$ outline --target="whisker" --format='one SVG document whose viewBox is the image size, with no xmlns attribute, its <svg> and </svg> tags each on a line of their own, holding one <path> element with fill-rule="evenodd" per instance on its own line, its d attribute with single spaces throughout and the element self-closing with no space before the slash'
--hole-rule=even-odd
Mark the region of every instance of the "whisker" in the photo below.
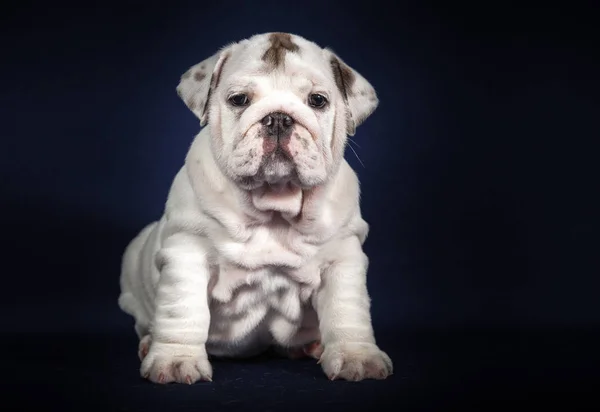
<svg viewBox="0 0 600 412">
<path fill-rule="evenodd" d="M 353 143 L 360 149 L 361 147 L 357 142 L 352 139 L 353 138 L 348 137 L 348 141 Z"/>
<path fill-rule="evenodd" d="M 366 168 L 364 164 L 351 144 L 348 144 L 348 146 L 353 152 L 358 160 L 364 169 L 365 168 Z"/>
</svg>

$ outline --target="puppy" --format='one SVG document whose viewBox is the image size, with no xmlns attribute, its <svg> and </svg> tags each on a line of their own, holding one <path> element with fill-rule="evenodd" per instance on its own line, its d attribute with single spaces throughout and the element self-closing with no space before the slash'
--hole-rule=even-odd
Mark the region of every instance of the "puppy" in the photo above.
<svg viewBox="0 0 600 412">
<path fill-rule="evenodd" d="M 227 46 L 190 69 L 182 76 L 176 92 L 204 126 L 192 143 L 183 166 L 174 178 L 161 220 L 148 225 L 129 244 L 123 256 L 119 303 L 121 309 L 135 318 L 135 330 L 140 340 L 141 375 L 155 383 L 210 381 L 213 373 L 209 357 L 250 357 L 273 347 L 290 354 L 305 353 L 318 359 L 327 377 L 349 380 L 384 379 L 392 373 L 392 361 L 376 344 L 370 313 L 370 299 L 366 285 L 368 259 L 362 249 L 369 227 L 360 215 L 358 178 L 343 157 L 347 138 L 375 109 L 379 102 L 373 87 L 334 53 L 299 36 L 285 33 L 266 33 Z"/>
</svg>

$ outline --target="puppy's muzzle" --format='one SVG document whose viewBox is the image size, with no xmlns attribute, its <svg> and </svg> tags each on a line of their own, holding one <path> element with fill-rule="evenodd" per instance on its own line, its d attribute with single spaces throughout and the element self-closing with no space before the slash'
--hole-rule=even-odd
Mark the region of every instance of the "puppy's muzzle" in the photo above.
<svg viewBox="0 0 600 412">
<path fill-rule="evenodd" d="M 292 132 L 294 124 L 294 119 L 287 114 L 279 112 L 271 113 L 264 117 L 261 121 L 263 128 L 265 138 L 279 142 L 284 139 L 289 138 Z"/>
</svg>

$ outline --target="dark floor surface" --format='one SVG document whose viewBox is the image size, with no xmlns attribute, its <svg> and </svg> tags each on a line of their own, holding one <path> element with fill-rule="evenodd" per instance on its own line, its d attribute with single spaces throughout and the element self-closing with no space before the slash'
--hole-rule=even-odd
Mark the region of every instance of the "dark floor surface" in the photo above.
<svg viewBox="0 0 600 412">
<path fill-rule="evenodd" d="M 494 329 L 470 328 L 466 329 L 434 329 L 380 330 L 378 342 L 395 362 L 395 374 L 386 381 L 365 381 L 358 383 L 328 381 L 315 361 L 295 361 L 266 357 L 240 362 L 214 361 L 214 382 L 189 386 L 173 384 L 165 386 L 153 385 L 138 376 L 139 361 L 136 356 L 136 341 L 132 331 L 85 335 L 65 332 L 57 334 L 3 336 L 2 341 L 8 344 L 10 380 L 4 387 L 5 400 L 14 399 L 7 411 L 38 406 L 37 410 L 75 410 L 138 411 L 158 410 L 171 411 L 195 410 L 202 411 L 253 410 L 269 411 L 316 410 L 364 410 L 370 406 L 381 410 L 509 410 L 525 407 L 530 410 L 545 409 L 551 406 L 564 410 L 600 410 L 597 396 L 600 379 L 597 350 L 600 346 L 600 332 L 587 329 Z"/>
</svg>

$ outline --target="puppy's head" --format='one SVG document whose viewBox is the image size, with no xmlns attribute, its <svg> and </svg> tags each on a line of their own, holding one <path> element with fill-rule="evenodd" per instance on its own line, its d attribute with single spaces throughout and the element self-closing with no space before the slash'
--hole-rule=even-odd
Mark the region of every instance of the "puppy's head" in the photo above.
<svg viewBox="0 0 600 412">
<path fill-rule="evenodd" d="M 248 190 L 267 185 L 272 188 L 295 187 L 308 188 L 323 184 L 334 173 L 342 158 L 347 137 L 377 108 L 378 100 L 374 89 L 361 75 L 347 65 L 329 49 L 324 49 L 300 36 L 284 33 L 266 33 L 226 46 L 214 55 L 189 69 L 182 77 L 177 89 L 179 96 L 199 119 L 202 126 L 209 124 L 212 150 L 217 163 L 224 173 L 241 187 Z"/>
</svg>

